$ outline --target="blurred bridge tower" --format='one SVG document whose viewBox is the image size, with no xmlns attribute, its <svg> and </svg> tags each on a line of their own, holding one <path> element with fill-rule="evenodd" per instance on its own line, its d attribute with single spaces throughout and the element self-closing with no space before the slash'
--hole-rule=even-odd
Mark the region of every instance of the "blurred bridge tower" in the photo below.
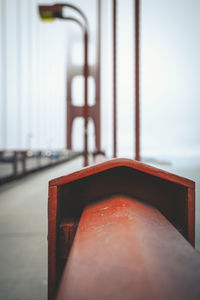
<svg viewBox="0 0 200 300">
<path fill-rule="evenodd" d="M 88 77 L 92 77 L 94 81 L 95 87 L 95 102 L 92 106 L 88 105 L 88 119 L 92 119 L 94 124 L 95 132 L 95 144 L 96 150 L 101 150 L 101 143 L 100 110 L 100 104 L 101 100 L 100 89 L 100 68 L 101 34 L 101 0 L 98 0 L 97 11 L 97 22 L 96 55 L 96 64 L 91 65 L 90 63 L 88 66 L 89 70 L 88 73 Z M 69 45 L 71 46 L 68 49 L 67 76 L 67 125 L 67 139 L 66 137 L 67 142 L 66 149 L 72 149 L 72 138 L 73 122 L 76 118 L 80 117 L 84 118 L 84 106 L 76 105 L 73 104 L 72 84 L 75 77 L 78 76 L 83 76 L 83 65 L 77 65 L 73 64 L 71 57 L 73 39 L 71 38 Z M 89 42 L 90 44 L 90 37 Z"/>
</svg>

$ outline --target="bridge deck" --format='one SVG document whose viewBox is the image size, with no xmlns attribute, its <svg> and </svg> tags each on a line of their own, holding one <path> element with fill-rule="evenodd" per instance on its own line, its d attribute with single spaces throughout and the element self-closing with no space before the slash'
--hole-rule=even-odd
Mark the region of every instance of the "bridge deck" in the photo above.
<svg viewBox="0 0 200 300">
<path fill-rule="evenodd" d="M 83 158 L 80 157 L 72 161 L 27 177 L 21 180 L 4 185 L 0 189 L 0 280 L 0 299 L 8 300 L 21 299 L 19 300 L 36 299 L 47 299 L 47 210 L 48 188 L 48 181 L 55 177 L 70 173 L 83 166 Z"/>
<path fill-rule="evenodd" d="M 6 185 L 0 188 L 0 284 L 0 299 L 9 300 L 19 299 L 21 300 L 34 299 L 42 300 L 47 299 L 47 203 L 48 180 L 74 171 L 82 167 L 83 162 L 81 157 L 73 161 L 48 170 L 46 170 L 23 179 Z M 196 206 L 197 217 L 196 230 L 196 246 L 200 251 L 200 225 L 199 221 L 200 203 L 200 186 L 199 182 L 200 174 L 200 166 L 190 168 L 181 168 L 174 169 L 169 166 L 168 170 L 186 177 L 193 179 L 197 183 Z"/>
</svg>

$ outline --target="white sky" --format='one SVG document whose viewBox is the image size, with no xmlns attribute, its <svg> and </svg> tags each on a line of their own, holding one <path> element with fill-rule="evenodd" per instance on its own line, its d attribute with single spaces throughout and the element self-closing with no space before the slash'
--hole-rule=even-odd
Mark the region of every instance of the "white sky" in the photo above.
<svg viewBox="0 0 200 300">
<path fill-rule="evenodd" d="M 141 0 L 141 147 L 143 156 L 192 155 L 199 155 L 200 151 L 199 118 L 200 78 L 200 0 Z M 1 148 L 25 148 L 29 146 L 35 148 L 65 148 L 65 115 L 67 34 L 77 34 L 81 38 L 80 32 L 75 27 L 59 21 L 45 24 L 40 21 L 37 12 L 37 4 L 39 0 L 26 1 L 2 0 L 0 6 L 2 29 L 0 33 L 1 45 L 0 49 L 1 83 L 1 92 L 0 105 L 2 133 L 0 137 Z M 118 59 L 117 64 L 118 80 L 118 156 L 133 156 L 134 132 L 134 86 L 133 67 L 134 63 L 133 26 L 133 0 L 118 0 Z M 102 0 L 102 146 L 112 156 L 112 17 L 112 0 Z M 96 2 L 92 0 L 74 0 L 73 4 L 78 5 L 83 8 L 90 20 L 90 34 L 93 41 L 95 32 Z M 74 145 L 77 150 L 83 145 L 81 120 L 77 120 L 74 129 Z M 82 89 L 81 83 L 74 83 L 73 89 L 77 103 L 83 101 L 80 97 Z M 78 63 L 81 59 L 80 41 L 73 50 Z M 94 101 L 93 96 L 95 88 L 90 78 L 90 102 Z M 94 129 L 90 124 L 90 147 L 93 148 Z M 92 45 L 90 51 L 90 61 L 94 61 L 95 57 Z M 54 3 L 54 1 L 44 0 L 43 3 Z M 76 82 L 81 82 L 79 77 Z"/>
</svg>

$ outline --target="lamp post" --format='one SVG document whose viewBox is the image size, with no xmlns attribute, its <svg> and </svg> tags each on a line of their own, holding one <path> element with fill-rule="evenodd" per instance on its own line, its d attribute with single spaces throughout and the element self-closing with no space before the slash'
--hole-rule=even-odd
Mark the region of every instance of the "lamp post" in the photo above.
<svg viewBox="0 0 200 300">
<path fill-rule="evenodd" d="M 140 152 L 140 0 L 135 0 L 134 4 L 135 18 L 135 25 L 134 23 L 135 29 L 135 160 L 141 161 Z"/>
<path fill-rule="evenodd" d="M 61 19 L 69 21 L 72 21 L 76 23 L 80 26 L 83 31 L 84 47 L 84 166 L 88 166 L 88 34 L 88 23 L 87 19 L 85 15 L 80 9 L 73 5 L 66 3 L 59 3 L 61 4 L 49 5 L 39 5 L 39 12 L 40 16 L 43 21 L 52 21 L 57 18 L 57 19 Z M 68 16 L 63 16 L 63 7 L 67 7 L 79 13 L 79 14 L 82 18 L 84 22 L 83 24 L 80 20 L 76 18 Z"/>
<path fill-rule="evenodd" d="M 117 157 L 117 70 L 116 66 L 117 58 L 117 44 L 116 46 L 117 36 L 116 32 L 117 30 L 117 0 L 113 0 L 113 157 Z"/>
</svg>

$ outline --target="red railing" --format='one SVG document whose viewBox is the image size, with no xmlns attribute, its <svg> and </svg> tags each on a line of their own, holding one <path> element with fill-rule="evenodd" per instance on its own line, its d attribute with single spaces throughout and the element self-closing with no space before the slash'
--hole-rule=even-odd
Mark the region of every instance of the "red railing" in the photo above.
<svg viewBox="0 0 200 300">
<path fill-rule="evenodd" d="M 181 235 L 169 221 L 155 208 L 141 201 L 128 196 L 120 195 L 114 195 L 89 205 L 83 211 L 69 257 L 63 273 L 62 280 L 59 290 L 57 300 L 70 299 L 143 299 L 153 300 L 158 299 L 199 299 L 200 295 L 200 288 L 198 282 L 200 275 L 200 256 L 194 249 Z"/>
<path fill-rule="evenodd" d="M 120 299 L 127 283 L 127 299 L 131 299 L 136 295 L 148 295 L 151 300 L 156 295 L 166 294 L 166 298 L 159 297 L 156 299 L 166 299 L 174 290 L 174 294 L 181 297 L 190 294 L 194 300 L 200 296 L 200 289 L 198 284 L 200 268 L 193 268 L 200 265 L 200 257 L 189 243 L 194 246 L 195 234 L 195 199 L 194 195 L 195 187 L 194 182 L 144 164 L 140 162 L 126 159 L 112 159 L 83 169 L 77 172 L 53 180 L 49 183 L 48 234 L 48 267 L 48 291 L 49 299 L 54 299 L 60 285 L 62 274 L 64 274 L 58 299 L 79 299 L 80 293 L 88 299 L 108 299 L 105 297 Z M 121 277 L 123 282 L 119 283 Z"/>
</svg>

